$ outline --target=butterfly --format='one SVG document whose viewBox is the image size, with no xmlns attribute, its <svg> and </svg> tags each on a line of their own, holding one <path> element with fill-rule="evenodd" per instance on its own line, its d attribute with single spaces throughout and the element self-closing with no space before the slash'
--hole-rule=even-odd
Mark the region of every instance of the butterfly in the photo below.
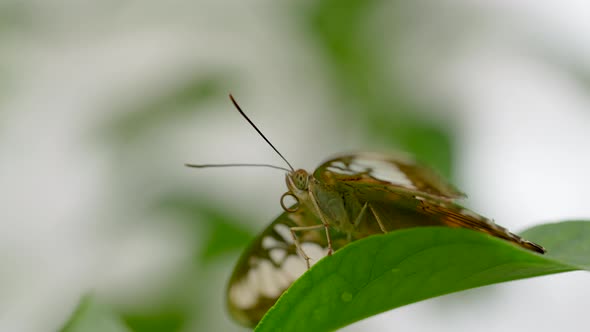
<svg viewBox="0 0 590 332">
<path fill-rule="evenodd" d="M 482 232 L 503 239 L 523 248 L 543 254 L 545 249 L 512 233 L 488 219 L 456 203 L 464 194 L 441 178 L 435 171 L 418 163 L 407 155 L 359 152 L 338 156 L 324 162 L 311 174 L 301 169 L 295 170 L 249 119 L 230 94 L 235 107 L 289 166 L 289 169 L 269 165 L 255 164 L 201 165 L 187 164 L 191 167 L 236 166 L 267 166 L 285 170 L 288 191 L 282 196 L 280 202 L 284 211 L 260 234 L 252 242 L 239 259 L 229 280 L 226 302 L 231 316 L 238 322 L 246 326 L 255 326 L 280 295 L 315 262 L 350 243 L 374 234 L 381 234 L 404 228 L 424 226 L 441 226 L 466 228 Z M 287 197 L 294 199 L 295 203 L 291 205 L 285 203 Z"/>
</svg>

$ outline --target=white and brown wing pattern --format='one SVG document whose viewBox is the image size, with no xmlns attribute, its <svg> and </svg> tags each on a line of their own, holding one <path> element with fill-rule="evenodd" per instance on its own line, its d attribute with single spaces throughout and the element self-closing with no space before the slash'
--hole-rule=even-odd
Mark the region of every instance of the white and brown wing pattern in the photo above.
<svg viewBox="0 0 590 332">
<path fill-rule="evenodd" d="M 255 326 L 262 317 L 288 287 L 307 270 L 305 260 L 299 256 L 290 232 L 290 227 L 315 225 L 322 223 L 316 216 L 301 206 L 294 212 L 284 212 L 269 226 L 259 235 L 255 238 L 248 248 L 243 253 L 235 267 L 227 289 L 227 303 L 229 311 L 234 319 L 246 326 Z M 312 264 L 327 255 L 326 234 L 322 231 L 309 231 L 296 234 L 298 240 L 306 254 L 312 258 Z M 340 248 L 345 244 L 346 240 L 342 234 L 334 232 L 332 239 L 335 248 Z"/>
<path fill-rule="evenodd" d="M 419 193 L 449 200 L 465 197 L 463 193 L 440 177 L 437 173 L 430 168 L 416 163 L 410 156 L 399 154 L 398 155 L 377 153 L 364 152 L 340 156 L 327 161 L 318 167 L 314 173 L 315 178 L 324 182 L 332 183 L 342 180 L 351 182 L 356 181 L 367 183 L 387 184 L 391 187 L 406 192 Z"/>
</svg>

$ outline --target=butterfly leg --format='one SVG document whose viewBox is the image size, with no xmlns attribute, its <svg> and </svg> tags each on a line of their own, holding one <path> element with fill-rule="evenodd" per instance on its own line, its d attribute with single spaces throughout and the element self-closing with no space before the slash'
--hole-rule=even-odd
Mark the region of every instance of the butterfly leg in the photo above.
<svg viewBox="0 0 590 332">
<path fill-rule="evenodd" d="M 300 231 L 316 230 L 325 227 L 321 224 L 317 224 L 319 225 L 308 226 L 294 227 L 290 227 L 290 231 L 295 245 L 297 250 L 305 260 L 308 270 L 310 267 L 310 258 L 304 251 L 301 247 L 298 240 L 297 236 L 295 232 Z"/>
<path fill-rule="evenodd" d="M 328 251 L 327 255 L 330 256 L 333 254 L 333 250 L 332 243 L 329 231 L 329 224 L 327 223 L 323 223 L 323 224 L 325 231 L 328 244 Z"/>
<path fill-rule="evenodd" d="M 383 233 L 387 233 L 388 232 L 385 227 L 381 219 L 372 206 L 368 205 L 378 224 L 380 228 Z"/>
<path fill-rule="evenodd" d="M 368 203 L 365 203 L 361 209 L 361 210 L 356 218 L 354 222 L 354 226 L 357 227 L 360 223 L 365 214 L 366 210 L 368 206 Z"/>
<path fill-rule="evenodd" d="M 309 193 L 312 202 L 316 210 L 325 230 L 327 241 L 328 247 L 328 251 L 327 255 L 330 256 L 333 254 L 333 249 L 332 242 L 330 234 L 329 229 L 330 224 L 328 222 L 326 217 L 320 208 L 317 202 L 318 202 L 316 197 L 312 190 L 310 190 Z"/>
<path fill-rule="evenodd" d="M 374 216 L 380 228 L 383 233 L 387 233 L 387 232 L 381 219 L 372 206 L 370 206 L 367 201 L 361 209 L 361 210 L 355 220 L 354 225 L 356 227 L 359 225 L 363 218 L 365 214 L 367 207 L 371 210 L 371 212 Z"/>
</svg>

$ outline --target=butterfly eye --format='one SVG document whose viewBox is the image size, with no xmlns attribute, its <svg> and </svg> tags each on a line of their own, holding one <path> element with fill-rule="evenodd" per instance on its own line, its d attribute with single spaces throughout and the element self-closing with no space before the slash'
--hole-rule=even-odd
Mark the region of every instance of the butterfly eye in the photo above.
<svg viewBox="0 0 590 332">
<path fill-rule="evenodd" d="M 298 210 L 300 203 L 297 197 L 290 192 L 286 192 L 281 196 L 280 203 L 282 208 L 287 212 L 295 212 Z M 290 196 L 297 202 L 289 208 L 285 203 L 285 198 Z"/>
<path fill-rule="evenodd" d="M 308 175 L 306 171 L 302 169 L 299 169 L 293 173 L 292 179 L 297 189 L 302 190 L 307 190 L 308 186 Z"/>
</svg>

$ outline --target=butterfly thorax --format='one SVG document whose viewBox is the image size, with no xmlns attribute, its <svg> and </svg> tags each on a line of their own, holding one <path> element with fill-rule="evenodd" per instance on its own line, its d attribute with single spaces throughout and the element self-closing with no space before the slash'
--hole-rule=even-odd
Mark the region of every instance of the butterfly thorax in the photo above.
<svg viewBox="0 0 590 332">
<path fill-rule="evenodd" d="M 334 185 L 320 181 L 304 170 L 300 169 L 286 175 L 287 186 L 289 190 L 285 195 L 293 196 L 297 201 L 297 205 L 293 208 L 286 208 L 282 202 L 283 207 L 287 212 L 291 212 L 302 206 L 315 214 L 321 220 L 337 230 L 346 233 L 352 233 L 357 231 L 351 222 L 353 216 L 357 215 L 363 206 L 349 193 L 341 188 L 335 190 Z"/>
</svg>

